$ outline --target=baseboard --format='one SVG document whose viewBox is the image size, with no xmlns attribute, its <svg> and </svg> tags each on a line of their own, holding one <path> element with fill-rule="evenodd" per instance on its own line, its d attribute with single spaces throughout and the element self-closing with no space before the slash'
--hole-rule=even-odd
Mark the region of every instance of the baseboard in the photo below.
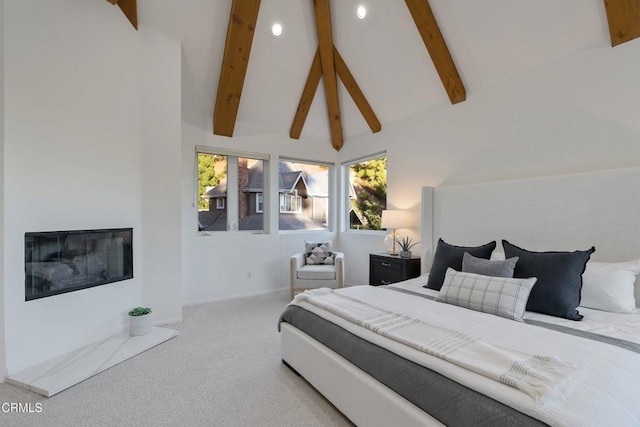
<svg viewBox="0 0 640 427">
<path fill-rule="evenodd" d="M 205 304 L 227 301 L 245 298 L 259 296 L 267 295 L 275 293 L 289 293 L 290 289 L 289 287 L 278 288 L 278 289 L 262 291 L 251 293 L 231 296 L 214 298 L 207 299 L 187 302 L 183 303 L 183 307 Z"/>
</svg>

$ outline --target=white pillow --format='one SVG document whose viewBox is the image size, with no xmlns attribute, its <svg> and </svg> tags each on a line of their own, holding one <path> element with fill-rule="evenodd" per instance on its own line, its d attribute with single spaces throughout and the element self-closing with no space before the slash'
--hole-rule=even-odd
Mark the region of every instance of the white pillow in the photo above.
<svg viewBox="0 0 640 427">
<path fill-rule="evenodd" d="M 334 257 L 332 250 L 332 241 L 328 240 L 326 241 L 317 243 L 308 241 L 305 240 L 305 244 L 306 262 L 307 265 L 320 265 L 324 264 L 331 265 L 335 264 Z"/>
<path fill-rule="evenodd" d="M 605 263 L 589 261 L 583 274 L 583 284 L 581 292 L 581 306 L 610 312 L 625 313 L 631 313 L 636 311 L 636 302 L 634 294 L 634 286 L 637 276 L 640 272 L 640 259 L 628 262 L 618 263 Z"/>
</svg>

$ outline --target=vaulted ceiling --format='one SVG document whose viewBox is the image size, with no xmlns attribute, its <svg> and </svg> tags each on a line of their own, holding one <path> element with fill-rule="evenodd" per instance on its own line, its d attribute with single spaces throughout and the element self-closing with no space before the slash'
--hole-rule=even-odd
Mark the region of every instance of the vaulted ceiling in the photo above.
<svg viewBox="0 0 640 427">
<path fill-rule="evenodd" d="M 465 0 L 429 0 L 430 5 L 468 99 L 476 91 L 496 80 L 542 61 L 576 50 L 605 48 L 640 36 L 640 0 L 485 0 L 481 2 Z M 331 40 L 338 53 L 331 58 L 341 58 L 382 126 L 437 104 L 457 109 L 453 98 L 441 79 L 427 50 L 414 13 L 427 0 L 328 0 L 331 20 Z M 289 136 L 306 85 L 319 47 L 319 37 L 327 37 L 327 29 L 318 29 L 314 0 L 235 0 L 239 3 L 259 3 L 250 55 L 235 122 L 247 125 L 252 129 Z M 229 0 L 137 0 L 139 24 L 165 32 L 182 41 L 182 109 L 185 120 L 199 121 L 213 118 L 220 79 L 233 1 Z M 302 137 L 322 138 L 336 143 L 327 105 L 335 101 L 331 87 L 327 90 L 321 78 L 300 131 Z M 339 103 L 342 138 L 374 131 L 370 117 L 360 111 L 339 75 L 335 82 L 327 81 L 329 86 L 336 85 Z M 277 38 L 270 35 L 270 26 L 276 22 L 282 23 L 284 34 Z M 365 20 L 356 19 L 355 10 L 358 5 L 366 5 L 368 12 Z M 236 126 L 232 133 L 243 132 Z"/>
</svg>

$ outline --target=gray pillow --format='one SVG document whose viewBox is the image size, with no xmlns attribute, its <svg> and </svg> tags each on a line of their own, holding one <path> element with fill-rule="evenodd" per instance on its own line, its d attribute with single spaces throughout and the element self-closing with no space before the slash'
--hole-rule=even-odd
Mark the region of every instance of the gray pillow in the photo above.
<svg viewBox="0 0 640 427">
<path fill-rule="evenodd" d="M 517 257 L 513 257 L 506 260 L 499 260 L 493 261 L 476 257 L 466 252 L 463 254 L 462 268 L 462 272 L 466 272 L 495 277 L 512 278 L 516 264 L 519 258 Z"/>
<path fill-rule="evenodd" d="M 503 278 L 486 276 L 470 273 L 458 272 L 450 268 L 446 272 L 445 280 L 436 300 L 442 302 L 518 321 L 522 321 L 530 293 L 536 282 L 536 278 Z"/>
</svg>

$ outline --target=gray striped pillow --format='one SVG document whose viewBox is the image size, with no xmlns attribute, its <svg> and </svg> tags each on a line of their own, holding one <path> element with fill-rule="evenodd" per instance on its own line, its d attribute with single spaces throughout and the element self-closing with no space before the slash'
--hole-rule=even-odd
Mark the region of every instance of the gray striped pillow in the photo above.
<svg viewBox="0 0 640 427">
<path fill-rule="evenodd" d="M 444 283 L 436 300 L 442 302 L 455 305 L 476 311 L 487 313 L 514 320 L 522 321 L 531 290 L 536 282 L 537 278 L 508 278 L 485 276 L 473 273 L 459 272 L 450 268 L 446 272 Z"/>
</svg>

